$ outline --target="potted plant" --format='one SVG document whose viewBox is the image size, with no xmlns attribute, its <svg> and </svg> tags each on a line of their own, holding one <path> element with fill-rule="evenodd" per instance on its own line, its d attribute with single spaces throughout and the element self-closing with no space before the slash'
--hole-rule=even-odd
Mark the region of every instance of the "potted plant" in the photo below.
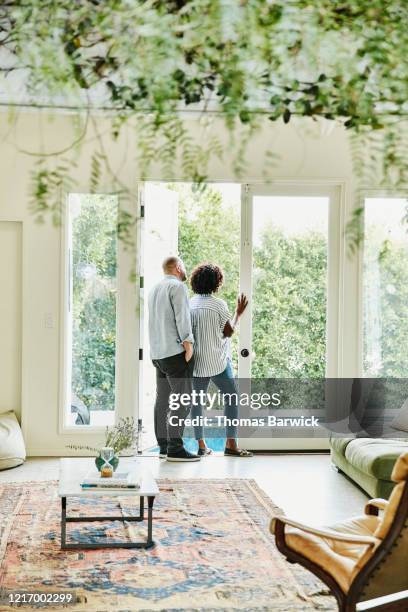
<svg viewBox="0 0 408 612">
<path fill-rule="evenodd" d="M 96 467 L 99 471 L 106 461 L 101 455 L 101 448 L 113 448 L 113 456 L 107 461 L 111 464 L 114 471 L 117 469 L 119 462 L 119 456 L 121 452 L 134 446 L 137 440 L 138 433 L 133 417 L 122 417 L 116 425 L 112 427 L 106 427 L 105 440 L 104 444 L 99 448 L 93 447 L 86 445 L 69 445 L 66 447 L 76 451 L 85 450 L 97 453 L 95 460 Z"/>
</svg>

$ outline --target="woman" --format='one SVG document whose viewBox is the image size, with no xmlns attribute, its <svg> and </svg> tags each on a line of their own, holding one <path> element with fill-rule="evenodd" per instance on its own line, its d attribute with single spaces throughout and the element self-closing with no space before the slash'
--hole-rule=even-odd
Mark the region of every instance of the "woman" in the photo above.
<svg viewBox="0 0 408 612">
<path fill-rule="evenodd" d="M 196 267 L 192 273 L 190 281 L 195 296 L 190 299 L 190 308 L 194 341 L 194 362 L 193 387 L 198 393 L 202 391 L 206 393 L 211 380 L 223 394 L 227 394 L 228 401 L 225 406 L 225 416 L 229 419 L 236 419 L 238 415 L 238 402 L 233 398 L 237 398 L 238 390 L 235 383 L 230 354 L 229 339 L 232 335 L 240 317 L 247 307 L 248 302 L 246 296 L 242 294 L 238 298 L 236 311 L 232 320 L 225 302 L 214 295 L 223 284 L 223 272 L 218 266 L 208 263 L 203 263 Z M 224 454 L 228 456 L 243 457 L 253 456 L 250 452 L 239 448 L 237 444 L 237 426 L 226 424 L 226 444 Z M 204 430 L 202 426 L 197 426 L 194 431 L 199 446 L 198 455 L 203 456 L 210 454 L 211 450 L 207 447 L 204 438 Z M 192 411 L 192 417 L 200 417 L 203 413 L 203 405 L 194 405 Z"/>
</svg>

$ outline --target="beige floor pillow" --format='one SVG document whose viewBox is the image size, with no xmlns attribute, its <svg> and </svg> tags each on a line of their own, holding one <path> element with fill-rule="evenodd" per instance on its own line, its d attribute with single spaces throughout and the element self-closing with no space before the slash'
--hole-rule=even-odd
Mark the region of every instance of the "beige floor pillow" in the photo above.
<svg viewBox="0 0 408 612">
<path fill-rule="evenodd" d="M 11 468 L 22 464 L 26 457 L 25 446 L 20 426 L 14 413 L 11 411 L 6 413 L 0 414 L 0 470 Z"/>
</svg>

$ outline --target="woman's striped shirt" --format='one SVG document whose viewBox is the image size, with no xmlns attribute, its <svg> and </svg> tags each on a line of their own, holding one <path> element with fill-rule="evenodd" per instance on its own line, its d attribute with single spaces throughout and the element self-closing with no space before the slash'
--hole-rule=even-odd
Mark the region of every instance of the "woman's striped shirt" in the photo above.
<svg viewBox="0 0 408 612">
<path fill-rule="evenodd" d="M 228 308 L 225 302 L 211 294 L 196 295 L 190 299 L 190 307 L 192 327 L 194 339 L 194 376 L 201 377 L 207 377 L 219 374 L 226 369 L 228 357 L 230 356 L 229 339 L 224 337 L 223 333 L 225 325 L 231 318 Z"/>
</svg>

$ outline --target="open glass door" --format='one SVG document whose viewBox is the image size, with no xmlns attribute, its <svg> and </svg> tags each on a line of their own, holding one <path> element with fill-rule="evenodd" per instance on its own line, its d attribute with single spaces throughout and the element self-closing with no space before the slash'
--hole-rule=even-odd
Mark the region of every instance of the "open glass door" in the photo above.
<svg viewBox="0 0 408 612">
<path fill-rule="evenodd" d="M 242 206 L 242 216 L 245 222 L 242 229 L 241 288 L 250 298 L 250 311 L 242 318 L 240 337 L 240 377 L 247 379 L 306 379 L 336 376 L 337 356 L 338 244 L 338 216 L 337 195 L 335 189 L 303 186 L 275 188 L 263 186 L 246 185 Z M 254 433 L 254 439 L 243 441 L 242 445 L 252 449 L 289 448 L 316 448 L 316 440 L 292 439 L 257 439 Z"/>
<path fill-rule="evenodd" d="M 143 348 L 143 390 L 141 394 L 145 447 L 155 446 L 153 410 L 155 398 L 155 369 L 150 360 L 148 330 L 148 295 L 150 290 L 162 277 L 162 262 L 166 256 L 177 254 L 183 259 L 189 277 L 195 266 L 208 260 L 220 266 L 224 272 L 224 283 L 218 295 L 226 301 L 231 311 L 234 310 L 239 289 L 241 185 L 236 183 L 214 183 L 198 186 L 191 183 L 173 182 L 175 183 L 145 183 L 143 200 L 145 208 L 144 231 L 144 270 L 143 329 L 144 333 Z M 238 337 L 232 342 L 232 357 L 235 370 L 237 373 L 238 361 Z M 196 443 L 190 439 L 186 445 L 194 451 Z M 220 448 L 223 440 L 218 440 Z"/>
<path fill-rule="evenodd" d="M 154 433 L 154 408 L 156 384 L 156 371 L 150 359 L 150 351 L 148 329 L 148 296 L 151 289 L 162 277 L 162 262 L 168 256 L 178 252 L 178 194 L 161 183 L 146 183 L 142 186 L 144 191 L 143 200 L 145 209 L 143 239 L 143 299 L 141 304 L 143 320 L 142 338 L 143 354 L 144 358 L 140 383 L 141 387 L 139 396 L 141 400 L 141 409 L 139 415 L 143 422 L 143 447 L 148 448 L 156 445 Z"/>
</svg>

